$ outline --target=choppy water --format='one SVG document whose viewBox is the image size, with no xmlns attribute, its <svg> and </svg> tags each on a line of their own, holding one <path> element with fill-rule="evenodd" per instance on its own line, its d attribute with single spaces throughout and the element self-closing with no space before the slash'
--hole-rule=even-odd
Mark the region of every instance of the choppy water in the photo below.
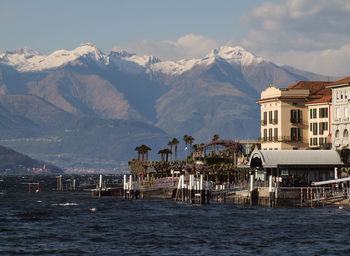
<svg viewBox="0 0 350 256">
<path fill-rule="evenodd" d="M 47 190 L 37 194 L 25 192 L 25 188 L 18 188 L 17 192 L 11 191 L 0 195 L 0 255 L 175 255 L 350 255 L 350 210 L 334 208 L 273 208 L 239 206 L 228 203 L 224 204 L 213 204 L 202 206 L 195 206 L 168 200 L 145 200 L 125 201 L 120 198 L 91 198 L 87 192 L 59 192 Z"/>
</svg>

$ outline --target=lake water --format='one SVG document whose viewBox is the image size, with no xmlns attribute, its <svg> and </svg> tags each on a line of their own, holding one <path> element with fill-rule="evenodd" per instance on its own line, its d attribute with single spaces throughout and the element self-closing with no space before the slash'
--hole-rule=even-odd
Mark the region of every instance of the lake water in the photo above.
<svg viewBox="0 0 350 256">
<path fill-rule="evenodd" d="M 145 200 L 125 201 L 120 198 L 105 197 L 100 199 L 91 197 L 88 192 L 62 192 L 50 191 L 49 187 L 38 194 L 26 192 L 26 185 L 18 185 L 15 191 L 8 190 L 0 196 L 0 255 L 168 255 L 350 255 L 350 210 L 335 208 L 272 208 L 241 206 L 230 203 L 223 204 L 213 203 L 209 205 L 200 206 L 166 200 Z"/>
</svg>

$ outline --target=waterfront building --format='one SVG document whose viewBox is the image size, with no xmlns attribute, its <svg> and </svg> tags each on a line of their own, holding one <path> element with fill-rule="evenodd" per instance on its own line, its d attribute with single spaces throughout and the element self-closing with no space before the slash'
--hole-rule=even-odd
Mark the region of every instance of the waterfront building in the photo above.
<svg viewBox="0 0 350 256">
<path fill-rule="evenodd" d="M 307 149 L 309 146 L 309 128 L 308 109 L 305 103 L 324 97 L 327 93 L 330 94 L 330 90 L 325 87 L 331 84 L 330 82 L 301 81 L 283 89 L 281 89 L 271 85 L 261 93 L 261 98 L 256 102 L 260 104 L 261 112 L 261 135 L 260 139 L 261 143 L 261 149 L 265 150 L 296 149 Z"/>
<path fill-rule="evenodd" d="M 350 104 L 350 76 L 341 80 L 337 81 L 333 83 L 328 87 L 332 89 L 332 103 L 333 107 L 332 116 L 332 131 L 333 129 L 332 138 L 332 149 L 340 149 L 344 147 L 349 148 L 350 142 L 349 134 L 350 128 L 349 112 Z"/>
<path fill-rule="evenodd" d="M 312 149 L 320 149 L 318 148 L 328 149 L 330 148 L 332 131 L 331 127 L 332 119 L 332 95 L 330 94 L 319 99 L 313 100 L 306 103 L 307 108 L 308 106 L 309 118 L 309 125 L 308 123 L 309 129 L 308 133 L 309 141 L 309 148 Z"/>
<path fill-rule="evenodd" d="M 338 153 L 334 150 L 259 150 L 256 148 L 251 155 L 247 166 L 250 170 L 254 170 L 262 180 L 266 180 L 271 175 L 274 177 L 279 177 L 282 186 L 308 186 L 314 181 L 321 181 L 328 180 L 340 177 L 338 173 L 343 164 Z"/>
</svg>

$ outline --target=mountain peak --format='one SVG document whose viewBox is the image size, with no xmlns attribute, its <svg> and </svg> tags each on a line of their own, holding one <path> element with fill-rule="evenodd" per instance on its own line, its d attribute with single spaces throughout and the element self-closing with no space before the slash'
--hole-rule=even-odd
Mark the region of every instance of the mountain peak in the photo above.
<svg viewBox="0 0 350 256">
<path fill-rule="evenodd" d="M 224 59 L 230 63 L 237 63 L 242 65 L 245 66 L 253 64 L 262 62 L 264 59 L 248 51 L 244 48 L 240 46 L 223 46 L 218 49 L 215 49 L 210 52 L 206 57 L 207 58 L 220 58 Z"/>
<path fill-rule="evenodd" d="M 42 55 L 41 53 L 29 47 L 25 46 L 24 47 L 16 49 L 14 52 L 9 52 L 7 53 L 14 54 L 22 55 L 27 58 L 30 57 L 38 55 Z"/>
</svg>

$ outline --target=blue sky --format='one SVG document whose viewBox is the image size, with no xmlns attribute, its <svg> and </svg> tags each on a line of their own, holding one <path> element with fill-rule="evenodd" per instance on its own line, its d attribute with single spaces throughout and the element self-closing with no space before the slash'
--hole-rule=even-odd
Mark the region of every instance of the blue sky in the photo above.
<svg viewBox="0 0 350 256">
<path fill-rule="evenodd" d="M 303 69 L 328 75 L 348 76 L 350 59 L 350 5 L 348 0 L 275 0 L 271 1 L 255 0 L 186 0 L 181 1 L 153 0 L 130 0 L 126 1 L 110 0 L 93 1 L 89 0 L 38 0 L 34 1 L 16 0 L 1 0 L 0 5 L 0 52 L 28 46 L 45 54 L 49 54 L 58 49 L 73 49 L 81 43 L 94 42 L 104 53 L 112 49 L 124 49 L 141 54 L 152 54 L 163 59 L 179 59 L 205 56 L 211 49 L 226 45 L 240 45 L 252 52 L 278 63 L 291 65 Z"/>
</svg>

